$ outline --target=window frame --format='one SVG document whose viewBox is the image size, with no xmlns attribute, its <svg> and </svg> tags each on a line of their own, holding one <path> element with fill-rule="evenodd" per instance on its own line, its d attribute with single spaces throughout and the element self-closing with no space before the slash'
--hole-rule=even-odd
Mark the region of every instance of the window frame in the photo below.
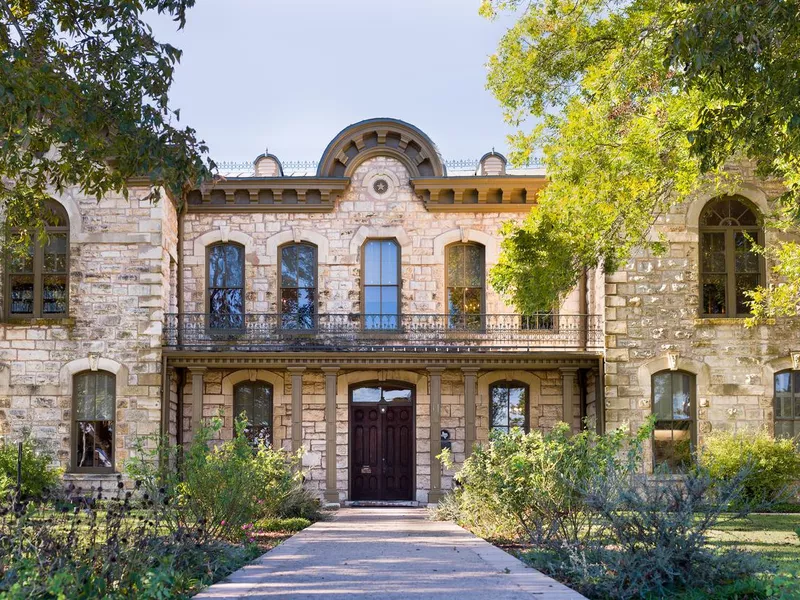
<svg viewBox="0 0 800 600">
<path fill-rule="evenodd" d="M 446 328 L 453 330 L 464 330 L 481 331 L 485 329 L 486 319 L 486 247 L 480 242 L 454 242 L 445 246 L 444 261 L 444 276 L 445 284 L 444 303 L 446 322 Z M 450 310 L 450 288 L 449 265 L 450 255 L 453 249 L 457 247 L 471 247 L 469 246 L 480 248 L 482 256 L 481 265 L 481 273 L 480 277 L 481 281 L 480 294 L 481 309 L 478 314 L 479 321 L 477 326 L 469 326 L 464 323 L 455 326 L 452 321 L 454 316 Z"/>
<path fill-rule="evenodd" d="M 665 375 L 670 375 L 670 377 L 681 376 L 688 376 L 690 385 L 690 406 L 689 410 L 690 418 L 683 421 L 688 421 L 689 425 L 690 439 L 690 452 L 693 452 L 697 447 L 697 379 L 696 374 L 683 370 L 662 370 L 652 374 L 651 379 L 651 415 L 656 416 L 655 381 L 657 377 Z M 654 422 L 653 431 L 651 438 L 652 462 L 652 467 L 654 471 L 663 467 L 656 462 L 655 437 L 656 427 L 659 422 L 675 423 L 681 421 L 673 418 L 668 420 L 660 420 L 656 418 Z M 674 391 L 671 406 L 673 406 L 673 416 L 674 418 Z M 675 389 L 671 380 L 670 385 L 671 390 Z M 670 468 L 670 472 L 675 473 L 676 471 Z"/>
<path fill-rule="evenodd" d="M 262 380 L 257 380 L 253 381 L 247 380 L 236 383 L 233 388 L 232 408 L 233 414 L 233 420 L 235 423 L 242 411 L 236 412 L 237 397 L 238 391 L 245 387 L 251 387 L 260 386 L 270 389 L 270 421 L 269 425 L 270 437 L 270 447 L 277 448 L 275 437 L 275 386 L 270 382 Z M 248 416 L 248 426 L 252 425 Z"/>
<path fill-rule="evenodd" d="M 493 397 L 493 391 L 497 388 L 503 387 L 510 388 L 521 388 L 525 390 L 526 405 L 525 408 L 523 430 L 526 434 L 530 432 L 531 414 L 531 402 L 530 387 L 527 383 L 517 380 L 503 380 L 493 382 L 488 386 L 489 406 L 489 434 L 496 430 L 500 431 L 505 431 L 499 428 L 495 429 L 492 419 L 494 402 Z M 511 431 L 512 427 L 507 424 L 505 432 L 507 433 Z"/>
<path fill-rule="evenodd" d="M 699 314 L 700 318 L 750 318 L 751 313 L 736 313 L 736 278 L 735 261 L 736 257 L 735 234 L 741 232 L 746 232 L 754 239 L 756 244 L 763 246 L 765 242 L 765 231 L 763 225 L 762 216 L 758 208 L 742 196 L 735 195 L 711 198 L 704 206 L 698 220 L 698 240 Z M 704 245 L 703 238 L 705 233 L 724 233 L 725 250 L 725 314 L 705 313 L 704 298 L 704 283 L 706 275 L 703 265 L 703 255 Z M 735 225 L 718 225 L 710 226 L 700 224 L 706 212 L 712 205 L 721 200 L 728 200 L 735 201 L 743 205 L 752 212 L 756 219 L 757 224 L 745 226 Z M 758 286 L 764 285 L 766 269 L 766 263 L 763 255 L 758 255 Z M 720 273 L 708 274 L 720 276 Z"/>
<path fill-rule="evenodd" d="M 43 313 L 43 304 L 44 276 L 49 275 L 62 275 L 53 273 L 45 274 L 43 270 L 45 245 L 40 243 L 40 236 L 35 232 L 30 236 L 34 251 L 31 277 L 33 278 L 33 313 L 15 313 L 11 311 L 12 301 L 11 276 L 22 274 L 10 272 L 11 259 L 7 249 L 5 254 L 3 283 L 5 288 L 4 298 L 6 319 L 10 321 L 28 321 L 38 319 L 63 319 L 69 317 L 70 297 L 70 222 L 66 207 L 54 200 L 44 200 L 44 207 L 64 218 L 66 224 L 58 226 L 49 225 L 45 227 L 45 235 L 54 234 L 64 234 L 66 238 L 65 270 L 63 274 L 65 281 L 65 311 L 61 313 Z M 19 229 L 12 227 L 7 230 L 9 235 L 13 235 Z"/>
<path fill-rule="evenodd" d="M 787 439 L 797 439 L 800 434 L 800 413 L 794 409 L 798 406 L 797 402 L 800 397 L 800 386 L 794 383 L 800 384 L 800 372 L 792 369 L 784 369 L 775 373 L 773 379 L 773 400 L 772 404 L 773 412 L 773 436 L 777 439 L 777 425 L 778 421 L 790 422 L 794 424 L 795 434 Z M 791 398 L 794 416 L 790 418 L 784 417 L 778 417 L 778 403 L 777 380 L 778 376 L 788 373 L 790 380 L 790 390 L 789 394 Z"/>
<path fill-rule="evenodd" d="M 361 281 L 360 285 L 361 303 L 362 307 L 361 314 L 361 327 L 364 332 L 393 332 L 401 330 L 402 317 L 403 313 L 402 308 L 402 247 L 396 237 L 372 237 L 365 240 L 361 246 Z M 375 285 L 366 283 L 367 279 L 366 253 L 367 245 L 371 242 L 385 242 L 386 240 L 395 244 L 397 251 L 397 269 L 396 276 L 397 284 L 394 286 L 381 284 Z M 396 315 L 391 315 L 387 313 L 385 316 L 395 316 L 397 321 L 396 327 L 392 328 L 380 327 L 367 327 L 367 321 L 366 302 L 366 291 L 367 287 L 397 287 L 397 293 L 396 299 L 397 311 Z M 384 313 L 381 312 L 379 316 L 383 317 Z M 381 276 L 383 274 L 381 261 Z"/>
<path fill-rule="evenodd" d="M 318 248 L 315 244 L 305 241 L 299 242 L 288 242 L 278 247 L 277 266 L 277 291 L 278 295 L 277 302 L 278 325 L 281 330 L 287 332 L 295 332 L 300 333 L 316 331 L 318 327 L 319 307 L 318 255 Z M 282 280 L 283 252 L 286 248 L 301 246 L 311 248 L 313 252 L 313 297 L 312 304 L 313 308 L 312 321 L 312 327 L 308 328 L 292 327 L 285 327 L 283 319 L 284 314 L 282 302 L 284 289 L 306 289 L 308 288 L 290 287 L 283 288 Z"/>
<path fill-rule="evenodd" d="M 241 331 L 246 328 L 246 300 L 245 296 L 246 292 L 246 253 L 244 245 L 234 241 L 222 242 L 221 241 L 206 245 L 205 268 L 206 283 L 205 288 L 205 320 L 206 329 L 212 333 L 224 333 L 227 331 L 232 331 L 236 332 Z M 212 318 L 211 303 L 211 266 L 210 255 L 215 247 L 234 246 L 240 248 L 241 252 L 241 261 L 242 283 L 241 288 L 213 288 L 216 289 L 241 289 L 242 297 L 242 312 L 241 317 L 242 321 L 241 326 L 213 327 L 211 322 Z"/>
<path fill-rule="evenodd" d="M 110 371 L 101 369 L 97 370 L 85 370 L 72 374 L 71 439 L 70 446 L 71 450 L 70 467 L 70 472 L 77 473 L 103 474 L 116 473 L 116 430 L 118 401 L 117 386 L 117 375 Z M 114 404 L 113 417 L 110 422 L 111 424 L 111 447 L 112 451 L 111 458 L 112 467 L 78 467 L 78 423 L 87 421 L 82 421 L 77 418 L 77 388 L 76 381 L 79 376 L 96 373 L 103 373 L 108 375 L 113 379 L 114 399 Z"/>
</svg>

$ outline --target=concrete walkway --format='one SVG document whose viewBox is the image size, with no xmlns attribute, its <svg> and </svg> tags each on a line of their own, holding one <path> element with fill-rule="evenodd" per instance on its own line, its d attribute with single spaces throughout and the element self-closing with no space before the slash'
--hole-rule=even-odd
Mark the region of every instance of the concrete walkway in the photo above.
<svg viewBox="0 0 800 600">
<path fill-rule="evenodd" d="M 532 598 L 543 600 L 578 600 L 584 597 L 451 523 L 428 521 L 425 509 L 389 508 L 351 508 L 338 510 L 333 520 L 318 523 L 294 536 L 257 560 L 194 598 L 201 599 L 364 599 L 369 598 L 435 600 L 506 600 Z"/>
</svg>

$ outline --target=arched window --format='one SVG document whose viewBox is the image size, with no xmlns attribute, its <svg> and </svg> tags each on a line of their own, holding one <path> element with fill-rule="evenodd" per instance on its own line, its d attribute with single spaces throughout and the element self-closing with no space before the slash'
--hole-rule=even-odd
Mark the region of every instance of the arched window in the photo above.
<svg viewBox="0 0 800 600">
<path fill-rule="evenodd" d="M 232 329 L 244 327 L 244 261 L 245 251 L 243 246 L 233 243 L 221 243 L 210 246 L 207 251 L 208 311 L 209 327 L 216 329 Z"/>
<path fill-rule="evenodd" d="M 234 417 L 238 419 L 243 412 L 247 416 L 248 424 L 247 436 L 254 441 L 259 441 L 267 445 L 271 445 L 273 441 L 273 388 L 271 384 L 259 381 L 249 382 L 238 383 L 234 388 Z"/>
<path fill-rule="evenodd" d="M 695 415 L 695 375 L 679 371 L 662 371 L 652 376 L 652 409 L 656 418 L 653 442 L 654 466 L 676 472 L 689 465 L 696 438 Z"/>
<path fill-rule="evenodd" d="M 529 431 L 529 389 L 527 385 L 516 381 L 500 382 L 491 385 L 489 389 L 490 403 L 490 429 L 508 432 L 513 428 L 519 428 L 527 432 Z"/>
<path fill-rule="evenodd" d="M 724 197 L 708 202 L 700 217 L 700 250 L 701 312 L 703 316 L 729 317 L 746 316 L 750 314 L 746 292 L 754 289 L 763 282 L 763 269 L 761 257 L 753 250 L 753 244 L 764 245 L 763 233 L 756 211 L 748 205 L 744 199 L 737 197 Z"/>
<path fill-rule="evenodd" d="M 446 263 L 446 280 L 448 311 L 448 325 L 452 328 L 460 328 L 477 329 L 482 327 L 484 307 L 485 269 L 485 247 L 476 243 L 456 243 L 447 246 L 445 259 Z"/>
<path fill-rule="evenodd" d="M 317 247 L 308 243 L 294 243 L 282 246 L 280 250 L 280 263 L 279 267 L 280 287 L 280 298 L 279 307 L 282 327 L 288 329 L 313 329 L 315 324 L 317 289 Z"/>
<path fill-rule="evenodd" d="M 45 201 L 44 206 L 44 238 L 33 232 L 27 249 L 17 247 L 9 252 L 7 264 L 7 298 L 8 314 L 13 317 L 33 318 L 64 317 L 68 312 L 68 273 L 69 221 L 65 208 L 55 201 Z M 19 229 L 11 227 L 10 234 L 12 242 Z"/>
<path fill-rule="evenodd" d="M 73 381 L 73 467 L 76 471 L 99 472 L 109 472 L 114 470 L 114 433 L 116 404 L 115 375 L 105 371 L 85 371 L 75 375 Z"/>
<path fill-rule="evenodd" d="M 775 375 L 774 382 L 774 434 L 776 438 L 794 438 L 800 434 L 800 371 L 783 371 Z"/>
<path fill-rule="evenodd" d="M 399 326 L 400 304 L 400 247 L 394 239 L 367 240 L 364 245 L 364 291 L 364 329 L 396 330 Z"/>
</svg>

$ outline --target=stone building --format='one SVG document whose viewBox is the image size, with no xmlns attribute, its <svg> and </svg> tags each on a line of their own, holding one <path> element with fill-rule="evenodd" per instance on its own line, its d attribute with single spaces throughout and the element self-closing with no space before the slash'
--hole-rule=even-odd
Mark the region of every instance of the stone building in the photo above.
<svg viewBox="0 0 800 600">
<path fill-rule="evenodd" d="M 468 170 L 443 160 L 432 141 L 415 126 L 393 119 L 371 119 L 346 127 L 328 144 L 314 170 L 289 173 L 274 155 L 259 155 L 249 173 L 228 177 L 190 193 L 185 204 L 110 197 L 98 201 L 72 192 L 53 199 L 47 245 L 33 245 L 29 258 L 6 260 L 0 340 L 0 434 L 17 436 L 26 428 L 56 451 L 71 480 L 102 481 L 122 469 L 139 436 L 162 432 L 178 443 L 187 443 L 204 419 L 223 418 L 222 439 L 234 435 L 234 417 L 244 412 L 251 423 L 247 433 L 288 449 L 302 449 L 307 483 L 327 501 L 435 501 L 450 487 L 452 475 L 435 457 L 448 445 L 457 464 L 495 428 L 549 429 L 558 421 L 599 429 L 640 422 L 654 410 L 659 416 L 653 461 L 677 464 L 685 448 L 713 429 L 754 426 L 795 433 L 795 370 L 800 369 L 787 322 L 745 330 L 737 297 L 746 286 L 765 281 L 767 266 L 747 245 L 750 234 L 764 240 L 763 219 L 779 189 L 744 172 L 736 197 L 701 197 L 660 217 L 656 228 L 671 241 L 669 256 L 638 255 L 616 274 L 588 273 L 561 305 L 543 314 L 517 315 L 487 284 L 487 274 L 498 258 L 501 225 L 529 213 L 547 180 L 542 169 L 509 170 L 502 155 L 490 151 Z"/>
</svg>

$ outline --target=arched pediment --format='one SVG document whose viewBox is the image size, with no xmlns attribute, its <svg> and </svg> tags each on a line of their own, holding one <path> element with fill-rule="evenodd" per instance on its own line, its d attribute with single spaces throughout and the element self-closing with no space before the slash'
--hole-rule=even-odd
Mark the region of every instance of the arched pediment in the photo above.
<svg viewBox="0 0 800 600">
<path fill-rule="evenodd" d="M 376 156 L 391 156 L 404 164 L 411 177 L 441 177 L 447 174 L 441 155 L 435 145 L 425 133 L 408 123 L 396 119 L 382 118 L 365 120 L 346 127 L 329 143 L 320 160 L 317 173 L 318 177 L 349 177 L 363 161 Z"/>
</svg>

